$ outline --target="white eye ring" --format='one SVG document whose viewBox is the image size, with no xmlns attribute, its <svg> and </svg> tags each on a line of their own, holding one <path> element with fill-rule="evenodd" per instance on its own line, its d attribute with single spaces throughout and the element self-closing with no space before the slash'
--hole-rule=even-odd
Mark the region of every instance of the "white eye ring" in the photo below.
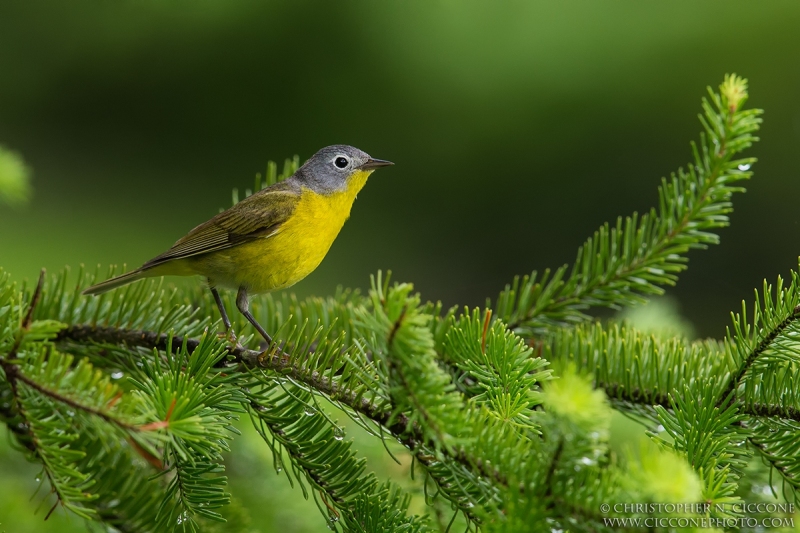
<svg viewBox="0 0 800 533">
<path fill-rule="evenodd" d="M 347 168 L 350 164 L 350 159 L 346 156 L 340 154 L 334 157 L 332 161 L 334 166 L 339 169 L 343 169 Z"/>
</svg>

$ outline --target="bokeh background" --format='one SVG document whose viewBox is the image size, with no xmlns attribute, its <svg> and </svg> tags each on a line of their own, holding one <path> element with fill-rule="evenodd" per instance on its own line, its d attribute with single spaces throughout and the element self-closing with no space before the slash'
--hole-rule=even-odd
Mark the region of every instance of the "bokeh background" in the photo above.
<svg viewBox="0 0 800 533">
<path fill-rule="evenodd" d="M 760 143 L 751 151 L 759 160 L 747 193 L 736 197 L 731 227 L 722 231 L 722 246 L 691 254 L 690 268 L 670 293 L 687 322 L 702 336 L 722 336 L 730 315 L 761 281 L 796 268 L 800 247 L 800 6 L 794 1 L 587 2 L 350 0 L 343 2 L 279 1 L 75 1 L 1 0 L 0 5 L 0 144 L 19 152 L 33 171 L 34 199 L 24 210 L 0 206 L 0 264 L 18 280 L 35 278 L 40 268 L 121 263 L 135 266 L 164 250 L 186 231 L 229 205 L 231 188 L 246 189 L 270 159 L 307 158 L 324 145 L 348 142 L 397 165 L 376 174 L 357 200 L 352 217 L 321 267 L 293 290 L 302 295 L 331 293 L 337 285 L 363 288 L 377 269 L 392 269 L 395 279 L 414 282 L 425 298 L 451 304 L 480 305 L 517 275 L 572 261 L 577 246 L 603 222 L 654 206 L 659 179 L 689 161 L 689 141 L 697 138 L 700 97 L 731 71 L 751 79 L 751 105 L 766 109 Z M 297 494 L 280 492 L 285 480 L 234 468 L 233 483 L 251 489 L 259 531 L 324 531 L 315 510 L 295 512 Z M 17 464 L 15 452 L 0 450 L 0 531 L 64 531 L 82 524 L 59 517 L 47 525 L 23 515 L 36 469 Z"/>
</svg>

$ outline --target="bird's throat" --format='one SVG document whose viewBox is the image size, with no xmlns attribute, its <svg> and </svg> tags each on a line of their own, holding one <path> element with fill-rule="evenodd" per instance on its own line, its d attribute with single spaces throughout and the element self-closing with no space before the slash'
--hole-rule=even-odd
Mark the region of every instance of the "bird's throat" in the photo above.
<svg viewBox="0 0 800 533">
<path fill-rule="evenodd" d="M 366 183 L 373 170 L 369 170 L 367 171 L 358 171 L 351 175 L 348 181 L 346 193 L 352 198 L 351 202 L 355 199 L 357 195 Z"/>
</svg>

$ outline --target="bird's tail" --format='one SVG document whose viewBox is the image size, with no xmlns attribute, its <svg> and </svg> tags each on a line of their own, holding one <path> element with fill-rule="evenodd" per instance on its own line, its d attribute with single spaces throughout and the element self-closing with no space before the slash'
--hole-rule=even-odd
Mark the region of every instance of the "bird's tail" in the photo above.
<svg viewBox="0 0 800 533">
<path fill-rule="evenodd" d="M 151 275 L 153 275 L 140 268 L 94 285 L 84 290 L 81 294 L 88 295 L 98 295 L 127 284 Z"/>
</svg>

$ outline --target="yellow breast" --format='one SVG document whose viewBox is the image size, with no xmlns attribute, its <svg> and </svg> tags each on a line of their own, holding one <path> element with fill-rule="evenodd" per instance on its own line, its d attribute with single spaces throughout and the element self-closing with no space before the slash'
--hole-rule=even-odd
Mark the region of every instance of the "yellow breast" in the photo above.
<svg viewBox="0 0 800 533">
<path fill-rule="evenodd" d="M 307 276 L 320 264 L 349 216 L 355 197 L 364 185 L 371 172 L 359 172 L 350 178 L 347 190 L 331 194 L 320 194 L 304 188 L 292 214 L 273 236 L 260 239 L 212 254 L 204 261 L 203 270 L 215 271 L 210 277 L 219 285 L 235 288 L 245 286 L 250 293 L 267 292 L 289 287 Z"/>
</svg>

